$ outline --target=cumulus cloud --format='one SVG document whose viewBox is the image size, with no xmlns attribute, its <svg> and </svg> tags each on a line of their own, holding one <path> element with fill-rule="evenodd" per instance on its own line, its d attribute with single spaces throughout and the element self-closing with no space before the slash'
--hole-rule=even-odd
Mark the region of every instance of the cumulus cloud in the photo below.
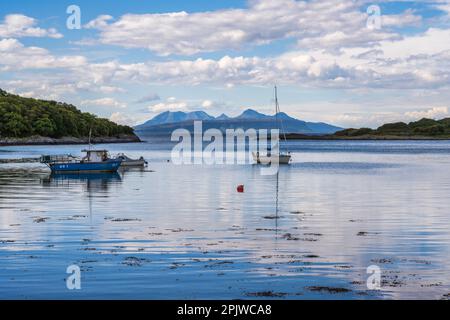
<svg viewBox="0 0 450 320">
<path fill-rule="evenodd" d="M 204 100 L 201 105 L 202 107 L 207 109 L 212 107 L 214 106 L 214 102 L 210 100 Z"/>
<path fill-rule="evenodd" d="M 88 62 L 85 57 L 77 55 L 71 56 L 65 56 L 57 57 L 51 54 L 48 50 L 38 47 L 33 46 L 29 47 L 24 46 L 21 42 L 16 39 L 10 38 L 0 40 L 0 66 L 1 70 L 20 69 L 58 68 L 76 68 L 84 65 Z"/>
<path fill-rule="evenodd" d="M 136 120 L 132 117 L 126 114 L 119 112 L 115 112 L 110 116 L 109 120 L 118 124 L 123 125 L 127 125 L 131 126 L 135 124 L 136 122 Z"/>
<path fill-rule="evenodd" d="M 405 57 L 392 59 L 381 51 L 375 59 L 363 49 L 356 50 L 344 50 L 339 53 L 332 53 L 321 50 L 307 52 L 291 52 L 275 57 L 266 58 L 254 57 L 235 57 L 225 56 L 217 60 L 213 59 L 178 60 L 163 62 L 157 62 L 151 61 L 137 65 L 111 64 L 108 68 L 90 67 L 91 72 L 85 72 L 85 77 L 93 77 L 94 81 L 117 80 L 133 80 L 137 82 L 198 85 L 203 84 L 217 84 L 221 85 L 230 84 L 268 85 L 273 83 L 298 85 L 323 88 L 327 87 L 344 88 L 427 88 L 448 86 L 450 74 L 449 52 L 445 51 L 434 55 L 405 55 Z"/>
<path fill-rule="evenodd" d="M 106 44 L 111 44 L 131 48 L 146 48 L 161 55 L 180 54 L 185 55 L 229 49 L 240 49 L 248 45 L 258 45 L 267 44 L 275 40 L 289 38 L 298 39 L 301 47 L 314 47 L 318 45 L 339 46 L 369 45 L 381 40 L 398 38 L 398 34 L 391 32 L 388 28 L 420 23 L 421 18 L 410 11 L 396 15 L 383 15 L 384 26 L 383 30 L 373 30 L 367 33 L 366 26 L 368 15 L 360 10 L 359 1 L 319 0 L 305 1 L 283 0 L 272 1 L 252 0 L 246 9 L 230 9 L 196 13 L 178 12 L 158 14 L 127 14 L 112 22 L 112 16 L 101 15 L 88 23 L 85 27 L 98 29 L 100 33 L 99 42 Z"/>
<path fill-rule="evenodd" d="M 394 59 L 399 58 L 411 57 L 422 55 L 432 55 L 450 50 L 450 41 L 446 41 L 443 39 L 450 39 L 450 29 L 432 28 L 428 28 L 425 32 L 415 35 L 404 37 L 400 40 L 396 41 L 384 41 L 379 43 L 378 47 L 383 53 L 386 58 Z"/>
<path fill-rule="evenodd" d="M 164 101 L 148 106 L 147 111 L 154 113 L 157 113 L 165 111 L 189 111 L 202 110 L 206 109 L 209 111 L 214 111 L 220 108 L 227 107 L 227 105 L 221 102 L 216 101 L 208 99 L 200 100 L 181 100 L 174 97 L 169 97 Z"/>
<path fill-rule="evenodd" d="M 414 11 L 411 9 L 409 9 L 404 12 L 400 14 L 386 15 L 382 15 L 381 18 L 382 27 L 397 27 L 412 26 L 416 26 L 420 25 L 422 21 L 422 17 L 417 15 L 415 15 Z"/>
<path fill-rule="evenodd" d="M 80 105 L 87 106 L 98 106 L 105 107 L 122 108 L 126 108 L 126 104 L 118 101 L 112 98 L 111 98 L 105 97 L 107 98 L 103 98 L 88 100 L 83 100 Z"/>
<path fill-rule="evenodd" d="M 25 47 L 14 38 L 0 40 L 0 66 L 1 70 L 48 68 L 69 68 L 73 88 L 83 90 L 98 90 L 105 93 L 124 92 L 120 88 L 122 82 L 180 84 L 196 85 L 211 84 L 232 87 L 239 84 L 264 85 L 275 83 L 319 87 L 355 88 L 360 87 L 383 88 L 417 88 L 436 87 L 448 85 L 450 66 L 448 62 L 450 43 L 441 39 L 450 38 L 449 29 L 431 28 L 419 35 L 401 36 L 387 28 L 380 30 L 369 30 L 365 27 L 367 15 L 358 2 L 344 2 L 335 0 L 307 1 L 280 0 L 272 2 L 252 0 L 246 9 L 228 9 L 208 12 L 131 15 L 127 14 L 115 21 L 112 16 L 102 14 L 84 27 L 99 29 L 101 42 L 115 43 L 131 47 L 146 47 L 161 54 L 178 53 L 189 54 L 204 51 L 211 51 L 251 44 L 267 43 L 273 40 L 288 37 L 298 38 L 299 50 L 272 57 L 223 56 L 217 59 L 193 59 L 150 61 L 131 63 L 122 63 L 116 60 L 93 63 L 81 56 L 54 56 L 45 49 L 36 47 Z M 410 9 L 395 15 L 383 15 L 384 25 L 395 27 L 418 23 L 422 20 Z M 144 97 L 136 102 L 141 103 L 152 101 L 153 97 Z M 224 41 L 223 34 L 232 36 Z M 234 35 L 243 34 L 242 39 Z"/>
<path fill-rule="evenodd" d="M 113 17 L 109 15 L 101 15 L 84 25 L 84 28 L 89 29 L 98 29 L 102 28 L 107 27 L 109 21 L 113 19 Z"/>
<path fill-rule="evenodd" d="M 225 56 L 219 59 L 207 59 L 156 61 L 128 64 L 112 61 L 100 63 L 88 63 L 84 57 L 53 57 L 45 49 L 23 47 L 15 41 L 1 40 L 0 45 L 0 68 L 51 68 L 59 67 L 69 69 L 59 75 L 53 72 L 51 78 L 59 77 L 59 82 L 70 83 L 74 89 L 90 91 L 96 90 L 104 93 L 123 92 L 122 83 L 150 84 L 215 85 L 230 87 L 236 85 L 271 85 L 275 83 L 283 85 L 297 85 L 320 88 L 387 88 L 391 89 L 426 88 L 448 87 L 450 76 L 450 51 L 445 50 L 447 43 L 440 46 L 444 51 L 432 54 L 412 55 L 406 52 L 403 57 L 392 55 L 389 48 L 395 44 L 387 44 L 377 49 L 368 49 L 364 48 L 344 50 L 338 53 L 320 50 L 307 52 L 301 51 L 289 52 L 278 56 L 265 58 L 257 57 L 235 57 Z M 156 95 L 151 94 L 136 101 L 136 103 L 143 103 L 157 99 Z M 436 48 L 433 52 L 440 51 Z"/>
<path fill-rule="evenodd" d="M 11 37 L 15 38 L 24 37 L 39 37 L 62 38 L 62 34 L 58 33 L 56 29 L 52 28 L 47 29 L 43 29 L 37 26 L 36 28 L 37 20 L 31 17 L 21 14 L 8 14 L 0 24 L 0 37 L 5 38 L 9 38 Z"/>
<path fill-rule="evenodd" d="M 169 97 L 166 101 L 159 103 L 151 105 L 148 107 L 148 111 L 156 113 L 164 111 L 187 111 L 189 106 L 187 102 L 185 101 L 180 101 L 178 100 L 174 97 Z"/>
<path fill-rule="evenodd" d="M 406 112 L 405 115 L 407 117 L 414 120 L 425 118 L 436 119 L 440 119 L 446 117 L 448 117 L 449 113 L 448 112 L 448 107 L 433 107 L 433 108 L 425 110 Z"/>
</svg>

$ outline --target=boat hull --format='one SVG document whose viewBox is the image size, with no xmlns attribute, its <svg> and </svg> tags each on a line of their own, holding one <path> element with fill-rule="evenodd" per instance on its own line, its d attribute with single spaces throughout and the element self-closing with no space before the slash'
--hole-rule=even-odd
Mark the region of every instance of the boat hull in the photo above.
<svg viewBox="0 0 450 320">
<path fill-rule="evenodd" d="M 55 173 L 86 173 L 109 172 L 116 172 L 121 164 L 121 160 L 108 160 L 110 161 L 96 162 L 86 162 L 64 163 L 55 163 L 49 164 L 51 171 Z"/>
<path fill-rule="evenodd" d="M 269 164 L 278 162 L 278 164 L 289 164 L 291 159 L 291 155 L 289 154 L 279 154 L 278 156 L 274 155 L 266 156 L 268 155 L 258 155 L 254 153 L 253 154 L 253 158 L 256 163 L 268 165 Z"/>
<path fill-rule="evenodd" d="M 128 161 L 124 161 L 121 163 L 121 167 L 132 167 L 141 166 L 145 166 L 146 162 L 145 160 L 126 160 Z"/>
</svg>

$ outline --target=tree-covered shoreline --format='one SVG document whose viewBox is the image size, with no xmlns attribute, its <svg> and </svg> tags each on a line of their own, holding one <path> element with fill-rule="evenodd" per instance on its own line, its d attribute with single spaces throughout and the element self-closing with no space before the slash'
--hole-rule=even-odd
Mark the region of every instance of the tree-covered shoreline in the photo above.
<svg viewBox="0 0 450 320">
<path fill-rule="evenodd" d="M 409 138 L 414 137 L 445 138 L 450 137 L 450 118 L 445 118 L 440 120 L 436 120 L 425 118 L 420 120 L 407 123 L 404 122 L 388 123 L 381 126 L 376 129 L 365 128 L 355 129 L 351 128 L 342 130 L 335 133 L 334 135 L 338 137 L 363 137 L 361 136 L 386 137 L 391 136 Z"/>
<path fill-rule="evenodd" d="M 90 129 L 92 132 L 92 137 L 112 137 L 124 135 L 134 135 L 134 129 L 128 126 L 119 125 L 107 119 L 100 118 L 90 113 L 80 111 L 73 105 L 56 101 L 27 98 L 12 94 L 0 89 L 0 138 L 25 138 L 35 136 L 47 137 L 56 139 L 66 137 L 84 138 L 89 136 Z"/>
<path fill-rule="evenodd" d="M 388 123 L 381 126 L 376 129 L 366 128 L 350 128 L 339 131 L 331 135 L 320 135 L 310 136 L 298 134 L 287 134 L 288 139 L 336 140 L 450 140 L 450 118 L 446 118 L 439 120 L 424 118 L 420 120 L 407 123 L 403 122 Z"/>
</svg>

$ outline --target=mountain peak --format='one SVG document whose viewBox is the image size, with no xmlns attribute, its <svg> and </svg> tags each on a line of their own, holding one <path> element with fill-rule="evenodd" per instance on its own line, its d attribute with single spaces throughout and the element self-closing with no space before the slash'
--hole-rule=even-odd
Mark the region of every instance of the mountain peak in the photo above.
<svg viewBox="0 0 450 320">
<path fill-rule="evenodd" d="M 274 117 L 278 117 L 278 119 L 285 120 L 296 120 L 296 119 L 291 117 L 287 114 L 283 112 L 280 112 L 276 114 L 275 113 Z"/>
<path fill-rule="evenodd" d="M 194 111 L 184 114 L 186 115 L 186 119 L 184 120 L 211 120 L 215 118 L 211 116 L 210 115 L 203 111 Z"/>
<path fill-rule="evenodd" d="M 246 109 L 242 114 L 235 118 L 242 119 L 260 119 L 267 118 L 268 116 L 264 114 L 258 112 L 252 109 Z"/>
<path fill-rule="evenodd" d="M 164 111 L 143 124 L 143 126 L 150 126 L 174 123 L 192 120 L 211 120 L 215 118 L 203 111 L 194 111 L 190 112 L 176 111 Z"/>
<path fill-rule="evenodd" d="M 231 118 L 224 113 L 222 113 L 222 114 L 214 119 L 219 120 L 227 120 Z"/>
</svg>

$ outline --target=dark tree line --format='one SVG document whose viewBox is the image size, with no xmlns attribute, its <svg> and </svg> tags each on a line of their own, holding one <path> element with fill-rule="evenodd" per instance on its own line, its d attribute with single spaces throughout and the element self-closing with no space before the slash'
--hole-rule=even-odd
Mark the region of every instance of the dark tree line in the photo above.
<svg viewBox="0 0 450 320">
<path fill-rule="evenodd" d="M 445 137 L 450 136 L 450 118 L 446 118 L 438 120 L 423 118 L 423 119 L 413 122 L 408 123 L 400 122 L 384 124 L 376 129 L 365 128 L 357 129 L 347 129 L 334 133 L 338 136 L 347 136 L 376 135 L 413 136 Z"/>
<path fill-rule="evenodd" d="M 107 119 L 101 118 L 89 113 L 82 112 L 72 105 L 54 101 L 48 101 L 22 97 L 8 93 L 0 89 L 0 137 L 27 137 L 35 135 L 56 138 L 67 136 L 80 137 L 87 137 L 91 128 L 93 137 L 108 136 L 115 136 L 121 134 L 133 134 L 133 129 L 128 126 L 119 125 L 112 122 Z"/>
</svg>

